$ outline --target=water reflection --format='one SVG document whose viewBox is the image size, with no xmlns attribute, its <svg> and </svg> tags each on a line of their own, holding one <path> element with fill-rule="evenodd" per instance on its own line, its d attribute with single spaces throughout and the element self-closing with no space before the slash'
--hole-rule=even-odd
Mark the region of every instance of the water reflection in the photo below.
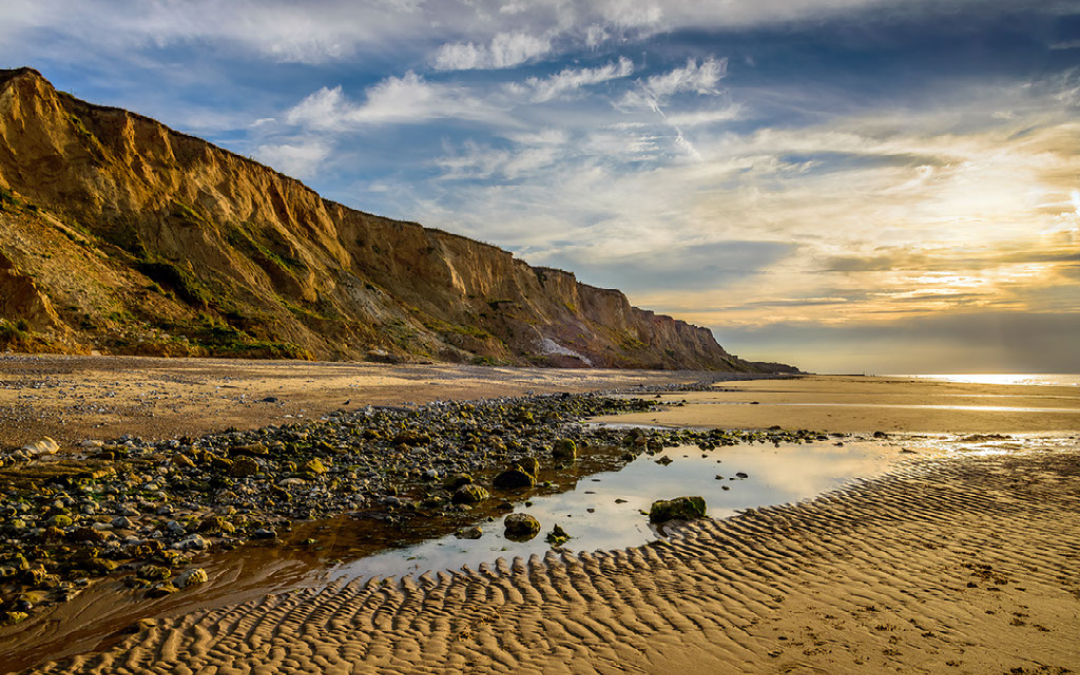
<svg viewBox="0 0 1080 675">
<path fill-rule="evenodd" d="M 669 448 L 653 456 L 642 455 L 619 471 L 602 473 L 581 479 L 575 488 L 564 493 L 532 498 L 532 505 L 516 504 L 514 512 L 527 513 L 541 521 L 541 535 L 524 543 L 504 538 L 501 517 L 492 522 L 482 522 L 483 536 L 477 540 L 459 539 L 453 535 L 343 563 L 331 570 L 330 577 L 351 579 L 372 576 L 419 574 L 429 571 L 456 570 L 466 565 L 474 569 L 481 563 L 545 553 L 550 549 L 544 537 L 557 523 L 573 537 L 562 548 L 572 550 L 610 550 L 642 545 L 663 535 L 650 527 L 646 514 L 654 500 L 686 495 L 703 495 L 712 518 L 722 518 L 747 508 L 786 503 L 810 498 L 835 488 L 852 479 L 878 476 L 887 469 L 881 444 L 858 442 L 839 447 L 828 444 L 730 447 L 705 452 L 694 446 Z M 656 461 L 666 458 L 674 460 L 667 466 Z"/>
</svg>

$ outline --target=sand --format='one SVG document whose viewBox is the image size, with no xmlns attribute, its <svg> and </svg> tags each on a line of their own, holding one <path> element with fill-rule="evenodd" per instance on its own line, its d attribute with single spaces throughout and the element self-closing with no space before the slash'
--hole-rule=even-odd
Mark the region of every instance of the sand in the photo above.
<svg viewBox="0 0 1080 675">
<path fill-rule="evenodd" d="M 43 673 L 505 672 L 510 673 L 1063 673 L 1080 669 L 1080 447 L 1060 438 L 1080 431 L 1075 413 L 921 409 L 879 408 L 875 404 L 932 405 L 940 397 L 967 405 L 993 399 L 993 407 L 1064 409 L 1076 404 L 1073 392 L 984 385 L 895 384 L 851 378 L 724 384 L 719 395 L 760 400 L 760 406 L 702 403 L 652 415 L 670 425 L 677 414 L 695 415 L 682 423 L 730 426 L 802 426 L 831 430 L 1028 434 L 1029 442 L 982 452 L 963 452 L 964 443 L 949 443 L 945 452 L 907 455 L 887 474 L 802 503 L 749 511 L 729 519 L 691 522 L 666 543 L 630 549 L 497 562 L 476 570 L 258 594 L 170 612 L 130 636 L 106 640 L 100 649 L 33 669 Z M 1058 440 L 1052 451 L 1030 441 L 1049 426 Z M 860 404 L 856 406 L 791 406 L 798 401 Z"/>
</svg>

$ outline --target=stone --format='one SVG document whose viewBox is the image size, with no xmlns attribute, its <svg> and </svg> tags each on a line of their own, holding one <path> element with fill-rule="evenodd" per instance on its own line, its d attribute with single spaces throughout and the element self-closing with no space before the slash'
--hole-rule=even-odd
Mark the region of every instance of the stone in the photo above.
<svg viewBox="0 0 1080 675">
<path fill-rule="evenodd" d="M 653 503 L 649 515 L 650 523 L 661 523 L 673 520 L 692 520 L 706 517 L 706 505 L 704 499 L 699 496 L 684 496 L 669 500 L 658 500 Z"/>
<path fill-rule="evenodd" d="M 56 441 L 49 437 L 45 437 L 41 439 L 28 444 L 22 447 L 22 450 L 32 457 L 46 455 L 55 455 L 59 449 L 59 445 Z"/>
<path fill-rule="evenodd" d="M 516 465 L 515 467 L 502 472 L 494 477 L 493 483 L 494 487 L 504 489 L 532 488 L 535 484 L 535 477 Z"/>
<path fill-rule="evenodd" d="M 490 496 L 487 490 L 480 486 L 471 483 L 462 486 L 455 492 L 452 499 L 452 503 L 457 504 L 474 504 L 487 500 Z"/>
<path fill-rule="evenodd" d="M 546 537 L 546 541 L 551 545 L 556 547 L 560 546 L 571 538 L 563 529 L 560 525 L 555 524 L 552 530 Z"/>
<path fill-rule="evenodd" d="M 209 547 L 209 544 L 205 538 L 198 534 L 192 534 L 173 545 L 173 548 L 183 551 L 192 550 L 196 550 L 200 551 L 205 550 Z"/>
<path fill-rule="evenodd" d="M 179 589 L 170 582 L 167 581 L 156 584 L 145 593 L 148 598 L 158 598 L 177 593 Z"/>
<path fill-rule="evenodd" d="M 658 459 L 654 462 L 663 466 L 667 466 L 671 464 L 674 460 L 667 456 L 665 456 Z"/>
<path fill-rule="evenodd" d="M 473 540 L 480 539 L 483 535 L 483 531 L 481 527 L 477 526 L 473 526 L 459 531 L 454 535 L 459 539 L 466 539 Z"/>
<path fill-rule="evenodd" d="M 749 477 L 747 473 L 743 472 L 736 472 L 735 476 L 740 479 L 745 479 Z"/>
<path fill-rule="evenodd" d="M 236 446 L 230 449 L 230 455 L 239 456 L 266 456 L 269 452 L 269 448 L 264 444 L 259 442 L 244 445 Z"/>
<path fill-rule="evenodd" d="M 175 586 L 182 589 L 207 582 L 208 576 L 207 572 L 201 568 L 195 568 L 184 572 L 178 577 L 174 583 Z"/>
<path fill-rule="evenodd" d="M 529 456 L 522 459 L 519 464 L 520 468 L 526 473 L 530 475 L 534 478 L 538 478 L 540 465 L 536 457 Z"/>
<path fill-rule="evenodd" d="M 230 470 L 230 475 L 239 478 L 251 476 L 257 474 L 260 469 L 259 465 L 255 460 L 248 456 L 240 456 L 234 462 Z"/>
<path fill-rule="evenodd" d="M 174 535 L 183 535 L 187 533 L 186 528 L 182 524 L 175 520 L 171 520 L 166 523 L 165 529 L 171 534 Z"/>
<path fill-rule="evenodd" d="M 182 454 L 177 454 L 171 459 L 171 463 L 175 466 L 181 468 L 191 468 L 195 466 L 194 462 L 188 457 Z"/>
<path fill-rule="evenodd" d="M 577 457 L 577 446 L 574 440 L 570 439 L 560 439 L 555 442 L 552 452 L 552 457 L 557 460 L 566 461 L 574 461 Z"/>
<path fill-rule="evenodd" d="M 7 611 L 0 614 L 0 622 L 4 625 L 14 625 L 26 620 L 29 616 L 27 612 L 13 611 Z"/>
<path fill-rule="evenodd" d="M 325 474 L 328 470 L 324 464 L 317 458 L 314 458 L 302 464 L 299 468 L 299 473 L 308 473 L 318 475 Z"/>
<path fill-rule="evenodd" d="M 235 526 L 230 522 L 219 516 L 210 516 L 201 521 L 197 531 L 202 534 L 230 534 L 235 532 Z"/>
<path fill-rule="evenodd" d="M 464 485 L 472 483 L 473 479 L 471 475 L 462 473 L 458 473 L 446 479 L 443 484 L 444 489 L 451 491 L 455 491 Z"/>
<path fill-rule="evenodd" d="M 504 535 L 509 539 L 516 541 L 528 541 L 535 537 L 540 531 L 541 527 L 539 521 L 531 515 L 520 513 L 506 515 L 503 522 L 504 526 Z"/>
</svg>

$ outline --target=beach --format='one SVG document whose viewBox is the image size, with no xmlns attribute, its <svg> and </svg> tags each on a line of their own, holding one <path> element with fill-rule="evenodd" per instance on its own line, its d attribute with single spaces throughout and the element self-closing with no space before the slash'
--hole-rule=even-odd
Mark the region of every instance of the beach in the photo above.
<svg viewBox="0 0 1080 675">
<path fill-rule="evenodd" d="M 191 594 L 133 602 L 119 584 L 103 585 L 28 626 L 0 627 L 0 653 L 19 654 L 10 663 L 29 672 L 271 673 L 280 672 L 853 673 L 857 672 L 1058 673 L 1080 670 L 1080 575 L 1077 571 L 1080 525 L 1080 387 L 1000 386 L 851 376 L 715 383 L 708 390 L 650 392 L 655 409 L 598 418 L 602 422 L 663 428 L 811 429 L 823 435 L 813 446 L 877 443 L 867 474 L 818 496 L 683 524 L 653 543 L 616 550 L 557 552 L 411 576 L 312 583 L 314 558 L 268 549 L 231 551 L 228 565 L 201 563 L 217 578 Z M 29 407 L 60 412 L 73 403 L 57 393 L 89 381 L 118 409 L 137 404 L 147 385 L 181 387 L 136 421 L 146 435 L 195 434 L 247 423 L 248 428 L 326 414 L 342 406 L 421 404 L 434 399 L 697 383 L 699 374 L 568 371 L 319 364 L 273 364 L 148 361 L 114 374 L 87 361 L 65 373 L 61 359 L 19 362 L 0 405 L 21 406 L 19 396 L 52 396 Z M 69 410 L 61 427 L 57 416 L 37 415 L 30 434 L 68 434 L 66 444 L 123 432 L 103 415 L 95 434 Z M 798 448 L 778 443 L 748 446 L 793 462 Z M 238 398 L 277 397 L 296 408 L 266 410 Z M 701 453 L 726 459 L 723 446 Z M 4 441 L 12 446 L 18 433 L 5 431 Z M 204 405 L 223 415 L 197 414 Z"/>
</svg>

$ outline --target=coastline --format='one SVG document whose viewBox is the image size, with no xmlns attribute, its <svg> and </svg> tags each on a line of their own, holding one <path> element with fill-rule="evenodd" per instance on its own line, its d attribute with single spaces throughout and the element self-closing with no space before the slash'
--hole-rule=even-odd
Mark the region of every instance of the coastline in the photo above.
<svg viewBox="0 0 1080 675">
<path fill-rule="evenodd" d="M 305 591 L 304 576 L 273 568 L 285 558 L 246 558 L 250 567 L 231 572 L 233 594 L 221 593 L 203 610 L 181 602 L 132 627 L 133 637 L 115 632 L 124 619 L 112 620 L 109 633 L 87 641 L 99 650 L 60 664 L 42 664 L 31 672 L 136 671 L 154 666 L 179 673 L 213 666 L 220 671 L 287 672 L 316 667 L 325 671 L 434 672 L 670 672 L 673 663 L 690 673 L 734 669 L 744 672 L 873 672 L 895 668 L 973 672 L 1019 668 L 1048 673 L 1080 668 L 1067 636 L 1080 630 L 1073 604 L 1080 598 L 1080 581 L 1069 565 L 1080 539 L 1076 501 L 1080 454 L 1075 438 L 1080 427 L 1043 429 L 1048 420 L 1076 420 L 1072 397 L 1049 391 L 1019 392 L 976 384 L 973 389 L 935 388 L 864 378 L 806 378 L 797 380 L 721 383 L 715 392 L 676 392 L 659 395 L 666 409 L 611 418 L 619 423 L 733 427 L 731 410 L 790 428 L 794 410 L 871 435 L 880 419 L 867 412 L 886 411 L 894 416 L 885 452 L 916 449 L 879 478 L 860 481 L 808 501 L 746 511 L 735 517 L 687 524 L 664 542 L 624 550 L 555 555 L 381 582 L 360 580 L 344 587 L 317 582 Z M 936 396 L 996 409 L 971 412 L 957 406 L 910 418 L 895 415 L 912 395 L 931 406 Z M 1023 418 L 1009 407 L 1053 409 Z M 558 390 L 558 373 L 541 373 L 546 385 Z M 459 375 L 482 389 L 482 378 L 471 371 Z M 258 581 L 261 573 L 278 574 L 278 586 Z M 562 384 L 587 382 L 573 373 Z M 629 372 L 627 382 L 647 377 Z M 983 436 L 963 437 L 973 427 Z"/>
</svg>

